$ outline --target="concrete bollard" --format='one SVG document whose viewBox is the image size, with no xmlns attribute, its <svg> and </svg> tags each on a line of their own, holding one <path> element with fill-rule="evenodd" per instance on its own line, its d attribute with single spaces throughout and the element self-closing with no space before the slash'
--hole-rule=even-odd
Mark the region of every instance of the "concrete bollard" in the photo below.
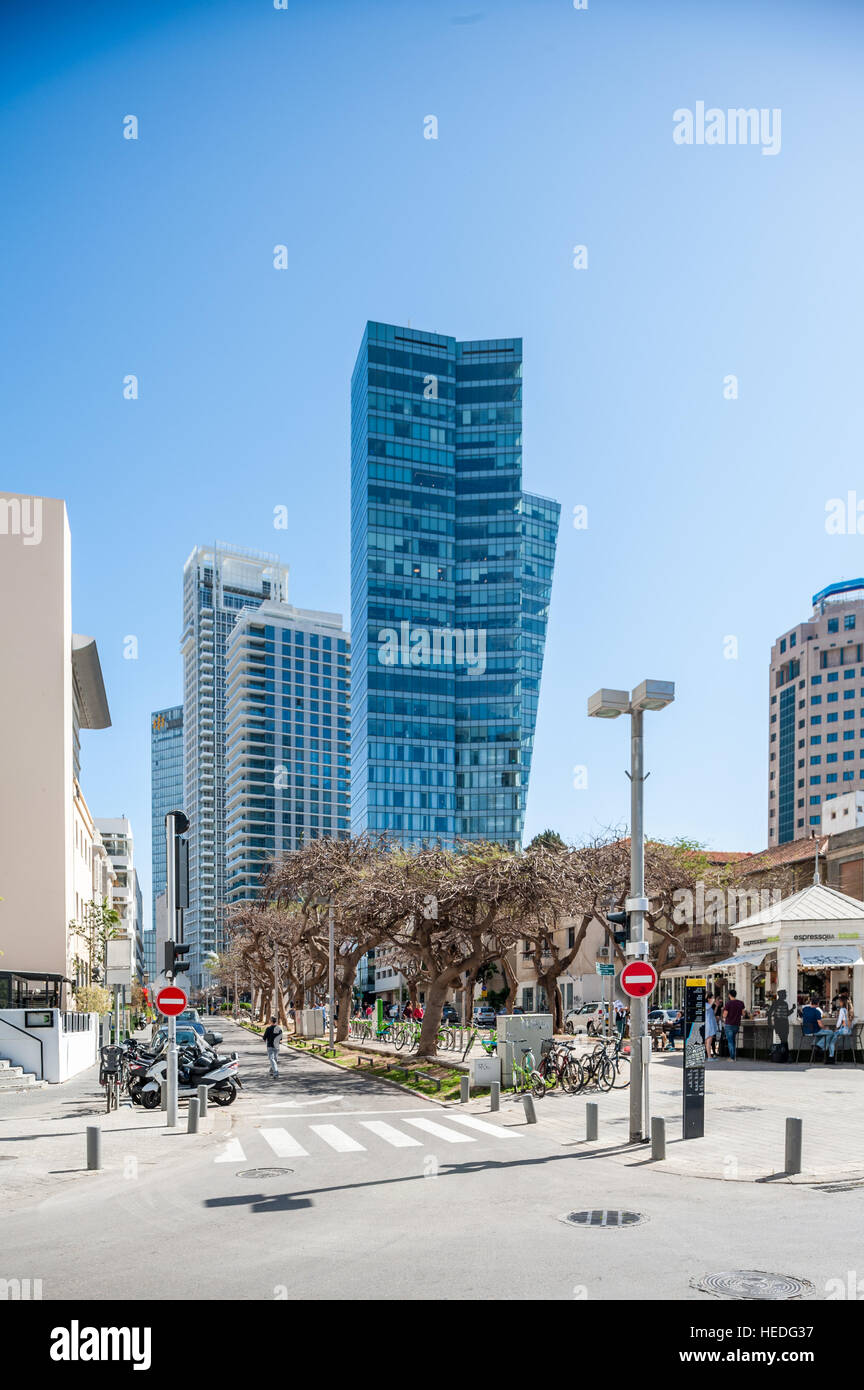
<svg viewBox="0 0 864 1390">
<path fill-rule="evenodd" d="M 586 1140 L 590 1141 L 599 1139 L 599 1105 L 595 1102 L 586 1102 Z"/>
<path fill-rule="evenodd" d="M 208 1092 L 206 1084 L 198 1087 L 198 1106 L 199 1118 L 206 1118 L 208 1111 Z"/>
<path fill-rule="evenodd" d="M 500 1107 L 500 1091 L 501 1087 L 499 1082 L 490 1082 L 490 1107 L 491 1111 L 498 1111 Z"/>
<path fill-rule="evenodd" d="M 533 1124 L 537 1122 L 536 1114 L 533 1097 L 529 1093 L 525 1093 L 522 1098 L 527 1124 Z"/>
<path fill-rule="evenodd" d="M 664 1160 L 666 1156 L 665 1118 L 657 1116 L 651 1116 L 651 1152 L 652 1160 Z"/>
<path fill-rule="evenodd" d="M 190 1098 L 188 1105 L 187 1133 L 198 1133 L 199 1125 L 199 1104 L 197 1096 Z"/>
<path fill-rule="evenodd" d="M 784 1172 L 791 1174 L 800 1173 L 802 1169 L 803 1121 L 799 1118 L 787 1117 L 785 1135 L 785 1163 Z"/>
<path fill-rule="evenodd" d="M 460 1078 L 460 1103 L 467 1103 L 470 1098 L 470 1078 L 463 1074 Z"/>
<path fill-rule="evenodd" d="M 86 1142 L 87 1164 L 88 1170 L 101 1170 L 101 1128 L 94 1126 L 86 1126 Z"/>
</svg>

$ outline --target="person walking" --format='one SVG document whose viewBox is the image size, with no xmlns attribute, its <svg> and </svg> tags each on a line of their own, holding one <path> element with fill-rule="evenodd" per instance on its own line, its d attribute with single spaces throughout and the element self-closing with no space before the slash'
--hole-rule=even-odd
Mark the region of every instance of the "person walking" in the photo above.
<svg viewBox="0 0 864 1390">
<path fill-rule="evenodd" d="M 282 1035 L 282 1030 L 275 1016 L 270 1018 L 270 1024 L 263 1035 L 269 1062 L 271 1078 L 278 1079 L 278 1050 Z"/>
<path fill-rule="evenodd" d="M 706 999 L 705 1014 L 705 1034 L 706 1056 L 714 1056 L 719 1029 L 713 1003 L 713 995 L 708 995 Z"/>
<path fill-rule="evenodd" d="M 737 1040 L 741 1021 L 745 1013 L 745 1008 L 743 1002 L 739 1000 L 735 988 L 729 988 L 727 1002 L 723 1012 L 724 1030 L 730 1058 L 734 1061 L 737 1057 Z"/>
</svg>

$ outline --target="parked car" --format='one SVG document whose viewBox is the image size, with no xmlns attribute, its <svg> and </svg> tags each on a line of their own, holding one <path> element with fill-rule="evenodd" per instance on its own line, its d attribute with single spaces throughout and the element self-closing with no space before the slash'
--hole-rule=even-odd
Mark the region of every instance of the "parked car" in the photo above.
<svg viewBox="0 0 864 1390">
<path fill-rule="evenodd" d="M 441 1020 L 443 1024 L 451 1024 L 459 1022 L 459 1015 L 454 1006 L 450 1003 L 445 1003 L 442 1010 Z"/>
<path fill-rule="evenodd" d="M 474 1007 L 474 1023 L 482 1027 L 494 1027 L 496 1020 L 496 1014 L 491 1005 L 483 1004 Z"/>
<path fill-rule="evenodd" d="M 565 1031 L 570 1034 L 586 1033 L 591 1036 L 602 1029 L 603 1005 L 591 1002 L 577 1006 L 565 1015 Z"/>
<path fill-rule="evenodd" d="M 178 1023 L 188 1023 L 201 1024 L 201 1017 L 199 1011 L 193 1008 L 188 1008 L 180 1013 L 177 1017 Z"/>
</svg>

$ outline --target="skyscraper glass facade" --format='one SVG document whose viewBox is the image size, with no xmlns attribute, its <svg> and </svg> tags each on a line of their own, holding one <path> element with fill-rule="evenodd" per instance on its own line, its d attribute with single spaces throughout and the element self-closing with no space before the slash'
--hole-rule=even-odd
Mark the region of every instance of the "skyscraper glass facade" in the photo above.
<svg viewBox="0 0 864 1390">
<path fill-rule="evenodd" d="M 181 646 L 184 662 L 184 810 L 189 817 L 189 875 L 190 905 L 184 920 L 185 939 L 191 944 L 190 975 L 195 988 L 203 983 L 202 961 L 209 952 L 224 949 L 224 907 L 226 900 L 225 849 L 225 658 L 228 638 L 240 613 L 269 601 L 288 601 L 288 569 L 277 556 L 218 543 L 213 547 L 197 547 L 184 567 L 184 626 Z"/>
<path fill-rule="evenodd" d="M 299 610 L 280 603 L 264 603 L 257 611 L 241 614 L 228 640 L 226 662 L 226 900 L 233 902 L 257 897 L 261 876 L 275 856 L 316 838 L 345 838 L 349 832 L 350 753 L 350 646 L 340 615 Z"/>
<path fill-rule="evenodd" d="M 521 339 L 458 342 L 453 338 L 385 324 L 368 323 L 352 378 L 352 629 L 355 650 L 352 695 L 352 830 L 388 833 L 405 842 L 489 838 L 512 846 L 521 842 L 560 508 L 558 503 L 521 491 Z"/>
<path fill-rule="evenodd" d="M 152 874 L 152 907 L 150 927 L 143 934 L 145 968 L 149 979 L 154 980 L 161 969 L 156 958 L 156 898 L 166 887 L 165 815 L 170 811 L 183 808 L 184 797 L 183 706 L 176 706 L 154 712 L 151 717 L 151 838 Z"/>
</svg>

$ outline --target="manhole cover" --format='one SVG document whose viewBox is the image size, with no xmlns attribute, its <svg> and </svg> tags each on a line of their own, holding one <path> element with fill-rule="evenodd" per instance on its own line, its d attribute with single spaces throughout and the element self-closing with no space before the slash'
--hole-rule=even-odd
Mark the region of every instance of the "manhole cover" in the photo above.
<svg viewBox="0 0 864 1390">
<path fill-rule="evenodd" d="M 263 1179 L 280 1177 L 293 1174 L 294 1170 L 289 1168 L 281 1167 L 262 1167 L 238 1171 L 235 1176 L 244 1178 L 255 1179 Z"/>
<path fill-rule="evenodd" d="M 691 1287 L 720 1296 L 742 1300 L 784 1301 L 794 1299 L 811 1292 L 814 1286 L 806 1280 L 762 1271 L 744 1270 L 711 1274 L 698 1281 L 691 1281 Z"/>
<path fill-rule="evenodd" d="M 640 1224 L 644 1219 L 642 1214 L 630 1210 L 608 1209 L 595 1209 L 568 1213 L 564 1219 L 567 1223 L 583 1227 L 614 1227 L 618 1228 Z"/>
</svg>

